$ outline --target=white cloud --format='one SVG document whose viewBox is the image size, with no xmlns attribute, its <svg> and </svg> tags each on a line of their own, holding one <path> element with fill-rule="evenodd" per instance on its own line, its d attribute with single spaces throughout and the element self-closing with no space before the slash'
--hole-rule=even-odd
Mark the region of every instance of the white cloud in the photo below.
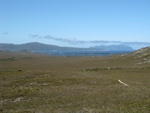
<svg viewBox="0 0 150 113">
<path fill-rule="evenodd" d="M 61 42 L 63 42 L 73 45 L 84 45 L 82 44 L 87 45 L 94 45 L 92 46 L 97 45 L 114 45 L 121 44 L 126 45 L 137 48 L 141 47 L 148 46 L 150 45 L 150 42 L 128 42 L 114 41 L 100 40 L 94 40 L 90 41 L 78 40 L 74 38 L 63 38 L 55 37 L 51 35 L 47 35 L 43 36 L 36 34 L 30 34 L 29 37 L 35 38 L 46 39 L 53 40 Z"/>
</svg>

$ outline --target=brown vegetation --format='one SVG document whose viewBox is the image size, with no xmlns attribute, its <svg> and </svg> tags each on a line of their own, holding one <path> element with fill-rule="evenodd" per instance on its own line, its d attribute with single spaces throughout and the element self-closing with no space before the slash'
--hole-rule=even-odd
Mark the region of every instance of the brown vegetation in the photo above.
<svg viewBox="0 0 150 113">
<path fill-rule="evenodd" d="M 28 53 L 6 52 L 0 52 L 0 112 L 9 113 L 20 113 L 24 112 L 35 113 L 51 113 L 49 112 L 58 113 L 100 113 L 142 113 L 146 113 L 150 112 L 150 75 L 149 77 L 150 70 L 150 66 L 149 62 L 142 64 L 137 64 L 137 61 L 141 61 L 143 57 L 137 58 L 135 54 L 132 53 L 128 55 L 117 55 L 106 57 L 53 57 L 45 55 Z M 118 79 L 123 81 L 130 86 L 126 87 L 118 82 Z"/>
</svg>

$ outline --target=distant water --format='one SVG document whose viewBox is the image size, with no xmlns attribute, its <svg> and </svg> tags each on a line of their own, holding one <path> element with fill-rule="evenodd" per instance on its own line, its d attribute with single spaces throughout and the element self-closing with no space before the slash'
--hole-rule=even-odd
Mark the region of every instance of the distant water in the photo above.
<svg viewBox="0 0 150 113">
<path fill-rule="evenodd" d="M 51 56 L 107 56 L 115 54 L 123 54 L 132 52 L 134 51 L 105 51 L 91 50 L 37 50 L 32 52 L 38 53 L 42 53 L 47 54 Z"/>
</svg>

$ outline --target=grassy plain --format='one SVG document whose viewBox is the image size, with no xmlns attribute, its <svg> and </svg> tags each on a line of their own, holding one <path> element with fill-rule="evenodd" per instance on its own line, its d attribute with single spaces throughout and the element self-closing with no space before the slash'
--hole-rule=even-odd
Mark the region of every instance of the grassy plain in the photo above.
<svg viewBox="0 0 150 113">
<path fill-rule="evenodd" d="M 142 58 L 136 57 L 132 54 L 128 55 L 117 55 L 106 57 L 54 57 L 45 55 L 28 53 L 6 52 L 0 52 L 0 112 L 5 113 L 71 113 L 149 113 L 150 111 L 150 64 L 148 63 L 141 64 L 136 62 L 142 60 Z M 125 86 L 117 81 L 119 79 L 130 86 Z"/>
</svg>

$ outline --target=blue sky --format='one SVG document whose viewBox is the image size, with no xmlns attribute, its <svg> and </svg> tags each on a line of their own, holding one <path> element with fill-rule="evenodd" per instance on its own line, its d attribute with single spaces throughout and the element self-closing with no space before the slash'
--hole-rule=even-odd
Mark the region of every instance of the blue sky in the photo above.
<svg viewBox="0 0 150 113">
<path fill-rule="evenodd" d="M 18 44 L 30 42 L 39 42 L 43 43 L 63 46 L 86 47 L 96 44 L 95 42 L 100 42 L 96 45 L 105 44 L 100 41 L 108 41 L 108 43 L 106 44 L 115 43 L 110 41 L 133 42 L 150 42 L 150 0 L 0 0 L 0 43 L 11 43 Z"/>
</svg>

